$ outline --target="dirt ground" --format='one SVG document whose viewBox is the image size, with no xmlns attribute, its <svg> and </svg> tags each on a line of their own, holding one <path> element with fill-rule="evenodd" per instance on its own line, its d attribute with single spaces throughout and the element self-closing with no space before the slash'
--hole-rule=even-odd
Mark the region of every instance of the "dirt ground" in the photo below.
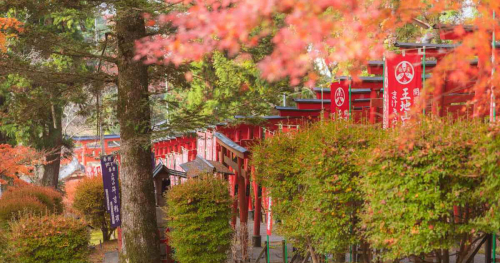
<svg viewBox="0 0 500 263">
<path fill-rule="evenodd" d="M 113 240 L 111 241 L 105 242 L 102 246 L 98 245 L 95 246 L 95 249 L 92 250 L 90 255 L 89 256 L 89 261 L 93 263 L 102 263 L 103 261 L 104 256 L 105 252 L 113 251 L 117 251 L 118 249 L 118 244 L 117 240 Z"/>
</svg>

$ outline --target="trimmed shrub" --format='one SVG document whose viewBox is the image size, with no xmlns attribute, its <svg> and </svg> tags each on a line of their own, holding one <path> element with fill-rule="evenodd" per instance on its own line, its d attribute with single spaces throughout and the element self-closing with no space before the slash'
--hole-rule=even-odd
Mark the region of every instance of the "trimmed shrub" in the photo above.
<svg viewBox="0 0 500 263">
<path fill-rule="evenodd" d="M 31 213 L 40 215 L 47 212 L 46 206 L 42 204 L 39 200 L 34 197 L 27 196 L 22 198 L 10 199 L 5 200 L 0 198 L 0 227 L 6 228 L 11 220 L 16 220 L 20 218 L 22 214 L 27 213 Z"/>
<path fill-rule="evenodd" d="M 7 238 L 5 233 L 0 228 L 0 263 L 4 263 L 8 261 L 6 261 L 7 245 Z"/>
<path fill-rule="evenodd" d="M 8 242 L 9 253 L 14 262 L 31 263 L 46 262 L 44 263 L 69 262 L 77 263 L 82 262 L 87 262 L 88 250 L 88 246 L 90 239 L 89 231 L 87 225 L 84 221 L 71 218 L 60 215 L 48 215 L 40 217 L 29 215 L 25 215 L 17 221 L 10 224 L 11 232 Z"/>
<path fill-rule="evenodd" d="M 360 151 L 368 147 L 372 139 L 378 137 L 379 131 L 370 126 L 358 125 L 343 121 L 319 122 L 292 133 L 280 133 L 268 139 L 253 149 L 253 165 L 255 165 L 257 178 L 268 191 L 273 201 L 273 216 L 281 220 L 276 223 L 277 231 L 287 237 L 299 249 L 309 251 L 314 259 L 319 261 L 319 254 L 342 253 L 348 250 L 349 245 L 359 242 L 357 232 L 356 223 L 359 219 L 358 212 L 362 202 L 362 198 L 359 180 L 360 167 L 358 163 Z"/>
<path fill-rule="evenodd" d="M 477 192 L 478 196 L 487 204 L 487 211 L 484 217 L 478 220 L 478 224 L 480 229 L 488 233 L 497 233 L 498 229 L 500 229 L 500 206 L 500 131 L 500 123 L 497 123 L 492 124 L 487 135 L 483 137 L 478 151 L 474 158 L 480 174 L 484 177 L 484 180 Z"/>
<path fill-rule="evenodd" d="M 59 214 L 63 212 L 62 195 L 58 192 L 51 188 L 31 185 L 24 185 L 26 186 L 9 187 L 0 199 L 0 225 L 7 226 L 9 221 L 19 218 L 19 215 L 25 212 L 29 212 L 33 214 L 37 214 L 52 213 Z"/>
<path fill-rule="evenodd" d="M 59 214 L 63 212 L 62 194 L 50 187 L 46 187 L 33 185 L 25 185 L 27 186 L 12 187 L 8 188 L 7 192 L 2 196 L 2 199 L 11 199 L 20 198 L 28 196 L 34 197 L 44 204 L 51 213 Z"/>
<path fill-rule="evenodd" d="M 230 248 L 232 239 L 233 231 L 230 225 L 232 200 L 229 194 L 227 182 L 207 176 L 199 179 L 192 179 L 180 185 L 173 187 L 167 194 L 167 224 L 170 229 L 168 236 L 170 244 L 175 250 L 174 258 L 181 263 L 216 263 L 225 262 L 227 258 L 227 253 Z"/>
<path fill-rule="evenodd" d="M 96 176 L 98 177 L 85 178 L 76 185 L 73 204 L 73 208 L 81 213 L 92 226 L 102 231 L 104 241 L 108 241 L 115 228 L 111 228 L 110 223 L 110 217 L 105 205 L 105 197 L 102 176 Z"/>
<path fill-rule="evenodd" d="M 425 120 L 412 127 L 388 130 L 390 136 L 371 149 L 363 174 L 363 189 L 365 204 L 361 223 L 373 248 L 384 250 L 384 257 L 388 259 L 396 259 L 409 256 L 421 256 L 441 249 L 445 250 L 455 247 L 461 242 L 457 255 L 462 258 L 471 248 L 468 242 L 477 235 L 478 230 L 475 221 L 484 215 L 484 205 L 476 193 L 483 180 L 481 174 L 477 172 L 478 163 L 473 159 L 478 154 L 478 146 L 486 135 L 487 124 L 471 121 Z"/>
</svg>

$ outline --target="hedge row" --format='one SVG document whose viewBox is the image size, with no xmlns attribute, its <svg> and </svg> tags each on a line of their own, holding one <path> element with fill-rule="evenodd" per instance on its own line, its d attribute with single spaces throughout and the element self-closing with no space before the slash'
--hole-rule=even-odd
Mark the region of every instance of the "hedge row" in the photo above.
<svg viewBox="0 0 500 263">
<path fill-rule="evenodd" d="M 438 253 L 442 250 L 457 249 L 458 256 L 463 258 L 470 248 L 468 242 L 487 233 L 493 233 L 500 228 L 499 202 L 500 192 L 500 126 L 473 121 L 423 120 L 420 124 L 394 129 L 384 130 L 371 126 L 358 125 L 347 122 L 320 122 L 294 133 L 283 133 L 267 140 L 253 149 L 253 163 L 256 167 L 259 181 L 268 188 L 273 199 L 273 210 L 277 218 L 281 219 L 277 226 L 279 231 L 302 249 L 316 255 L 323 254 L 345 253 L 351 245 L 357 244 L 364 248 L 366 261 L 370 260 L 369 249 L 379 249 L 387 260 L 411 256 L 420 256 Z"/>
<path fill-rule="evenodd" d="M 22 185 L 24 186 L 9 187 L 5 193 L 4 192 L 0 199 L 0 227 L 7 227 L 9 222 L 9 221 L 18 219 L 22 213 L 27 212 L 34 214 L 61 214 L 63 210 L 62 195 L 55 190 L 51 188 L 32 185 Z"/>
<path fill-rule="evenodd" d="M 0 199 L 0 263 L 57 262 L 87 262 L 88 245 L 90 237 L 86 222 L 63 216 L 62 197 L 60 193 L 51 188 L 31 185 L 9 187 Z"/>
<path fill-rule="evenodd" d="M 25 215 L 19 220 L 11 224 L 11 233 L 8 242 L 8 255 L 10 255 L 10 262 L 28 263 L 47 262 L 72 262 L 76 263 L 83 262 L 87 262 L 87 257 L 89 252 L 88 247 L 90 239 L 90 234 L 85 222 L 73 218 L 56 215 L 37 216 Z"/>
<path fill-rule="evenodd" d="M 226 262 L 228 251 L 231 245 L 231 238 L 233 231 L 229 223 L 231 218 L 231 206 L 232 200 L 229 195 L 227 182 L 222 180 L 209 177 L 189 180 L 185 183 L 172 188 L 167 195 L 167 223 L 170 230 L 168 234 L 169 239 L 169 243 L 175 250 L 175 258 L 178 262 L 187 263 L 196 263 L 200 262 L 213 263 Z"/>
</svg>

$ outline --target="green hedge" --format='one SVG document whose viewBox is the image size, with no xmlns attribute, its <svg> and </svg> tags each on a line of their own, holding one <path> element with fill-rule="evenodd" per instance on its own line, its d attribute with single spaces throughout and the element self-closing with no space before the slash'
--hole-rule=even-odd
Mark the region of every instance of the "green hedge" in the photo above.
<svg viewBox="0 0 500 263">
<path fill-rule="evenodd" d="M 37 263 L 41 262 L 48 263 L 70 262 L 74 263 L 87 262 L 88 250 L 88 245 L 90 240 L 90 236 L 87 224 L 83 221 L 59 215 L 48 215 L 40 217 L 36 216 L 26 215 L 10 225 L 11 232 L 8 242 L 8 247 L 12 262 L 27 263 Z"/>
<path fill-rule="evenodd" d="M 175 186 L 167 193 L 167 223 L 170 230 L 168 236 L 170 241 L 170 245 L 175 249 L 175 259 L 181 263 L 216 263 L 225 262 L 231 245 L 233 231 L 230 225 L 232 200 L 229 194 L 227 182 L 209 176 L 199 179 L 191 179 L 181 185 Z"/>
<path fill-rule="evenodd" d="M 373 148 L 364 170 L 363 183 L 365 203 L 362 223 L 366 226 L 368 237 L 373 247 L 385 249 L 385 257 L 391 259 L 431 252 L 437 249 L 448 249 L 454 247 L 459 239 L 478 230 L 475 221 L 483 216 L 482 202 L 476 192 L 484 179 L 477 171 L 478 164 L 474 158 L 478 153 L 478 146 L 487 133 L 487 125 L 479 122 L 435 120 L 436 121 L 424 121 L 411 127 L 387 131 L 390 135 Z M 459 208 L 464 211 L 459 215 L 453 213 Z"/>
<path fill-rule="evenodd" d="M 8 240 L 5 232 L 1 229 L 0 230 L 0 263 L 6 263 L 7 261 L 6 257 L 7 251 L 7 242 Z"/>
<path fill-rule="evenodd" d="M 282 220 L 276 223 L 277 231 L 293 242 L 295 247 L 309 251 L 319 261 L 320 254 L 343 253 L 348 250 L 349 246 L 360 241 L 357 228 L 358 214 L 362 199 L 359 173 L 363 164 L 358 164 L 362 150 L 370 146 L 370 142 L 375 138 L 379 138 L 381 131 L 370 126 L 358 125 L 345 121 L 327 122 L 316 123 L 308 127 L 302 127 L 295 133 L 280 133 L 266 140 L 261 144 L 253 149 L 253 164 L 256 168 L 259 182 L 270 191 L 273 201 L 273 211 L 275 218 Z"/>
</svg>

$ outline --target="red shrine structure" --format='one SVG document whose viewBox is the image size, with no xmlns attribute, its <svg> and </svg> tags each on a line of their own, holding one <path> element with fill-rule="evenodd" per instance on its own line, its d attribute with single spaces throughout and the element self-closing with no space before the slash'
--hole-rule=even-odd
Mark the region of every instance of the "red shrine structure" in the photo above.
<svg viewBox="0 0 500 263">
<path fill-rule="evenodd" d="M 286 132 L 298 129 L 306 123 L 316 121 L 323 117 L 328 118 L 341 117 L 344 113 L 355 122 L 376 124 L 384 122 L 384 90 L 386 79 L 384 61 L 380 60 L 368 61 L 367 70 L 373 76 L 356 78 L 340 77 L 331 86 L 338 82 L 348 86 L 348 94 L 343 94 L 345 102 L 348 106 L 341 115 L 337 115 L 339 100 L 337 91 L 329 88 L 315 88 L 316 99 L 295 99 L 296 107 L 283 107 L 277 106 L 278 115 L 259 117 L 264 120 L 259 125 L 243 123 L 233 125 L 229 123 L 222 123 L 198 132 L 160 140 L 154 143 L 155 163 L 164 165 L 173 170 L 180 170 L 183 163 L 192 161 L 198 158 L 220 163 L 231 171 L 224 174 L 230 184 L 230 194 L 238 198 L 233 205 L 233 213 L 239 211 L 239 217 L 240 225 L 247 225 L 249 211 L 254 211 L 253 215 L 254 231 L 252 239 L 253 246 L 257 247 L 261 246 L 260 226 L 262 209 L 265 192 L 255 181 L 255 170 L 251 162 L 251 147 L 257 142 L 273 136 L 276 132 Z M 461 117 L 472 117 L 475 110 L 473 101 L 475 93 L 470 88 L 472 83 L 457 83 L 447 79 L 444 85 L 434 90 L 430 100 L 426 101 L 426 112 L 438 116 L 452 115 L 456 118 Z M 402 53 L 418 55 L 421 60 L 419 67 L 425 66 L 425 74 L 422 74 L 422 82 L 431 77 L 433 69 L 447 53 L 457 47 L 457 45 L 441 44 L 395 43 Z M 449 38 L 454 37 L 451 29 L 441 32 L 442 37 Z M 252 116 L 234 116 L 238 120 L 257 118 Z M 470 61 L 472 66 L 478 66 L 479 61 Z M 236 226 L 236 215 L 232 220 L 232 225 Z M 421 58 L 424 51 L 427 59 Z M 251 190 L 255 199 L 251 199 Z M 486 112 L 482 115 L 486 116 L 490 112 Z"/>
<path fill-rule="evenodd" d="M 75 137 L 72 137 L 74 144 L 73 154 L 77 159 L 79 163 L 85 167 L 85 172 L 86 176 L 95 176 L 101 174 L 100 159 L 101 153 L 101 149 L 100 138 L 97 136 L 79 136 Z M 104 141 L 105 155 L 112 154 L 120 150 L 120 136 L 113 134 L 111 135 L 104 135 Z"/>
</svg>

